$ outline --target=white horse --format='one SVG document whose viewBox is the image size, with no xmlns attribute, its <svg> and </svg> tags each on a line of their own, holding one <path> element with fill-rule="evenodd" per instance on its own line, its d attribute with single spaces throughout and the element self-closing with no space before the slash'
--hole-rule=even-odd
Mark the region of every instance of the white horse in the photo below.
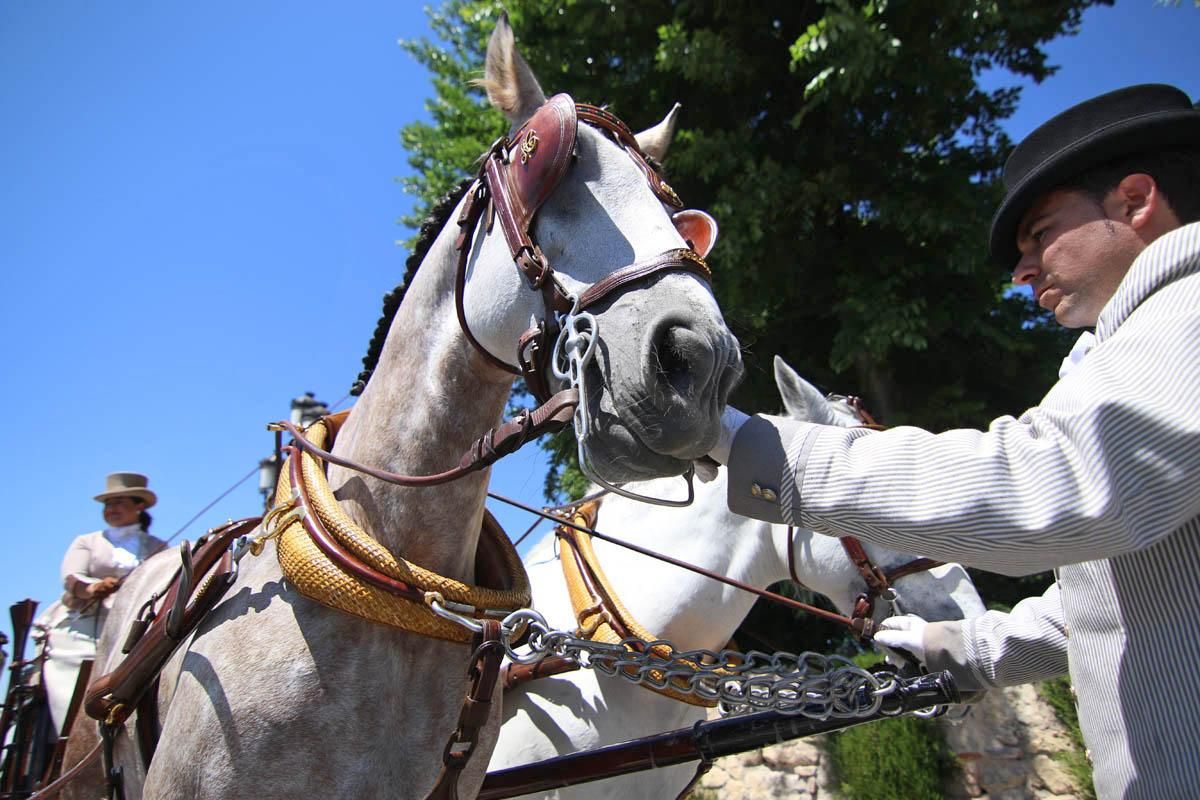
<svg viewBox="0 0 1200 800">
<path fill-rule="evenodd" d="M 301 596 L 281 572 L 272 542 L 260 556 L 243 559 L 237 582 L 163 674 L 159 696 L 162 738 L 148 771 L 142 770 L 129 724 L 116 745 L 127 798 L 423 798 L 432 790 L 467 689 L 468 646 L 408 633 L 328 608 Z M 391 472 L 424 475 L 455 465 L 474 439 L 501 419 L 510 392 L 521 334 L 547 315 L 548 292 L 531 290 L 506 239 L 505 219 L 491 224 L 488 211 L 468 241 L 461 326 L 456 306 L 460 204 L 442 209 L 439 232 L 406 288 L 369 383 L 332 447 L 334 455 Z M 582 443 L 595 473 L 609 482 L 680 474 L 716 440 L 724 398 L 741 373 L 739 350 L 705 281 L 682 267 L 625 285 L 593 305 L 595 357 L 582 368 L 588 379 L 582 402 L 591 423 Z M 669 142 L 673 118 L 640 135 L 621 140 L 616 129 L 595 127 L 565 95 L 548 102 L 502 18 L 490 39 L 483 87 L 516 131 L 542 109 L 536 131 L 527 127 L 500 166 L 527 209 L 541 203 L 531 232 L 565 294 L 576 297 L 623 266 L 689 250 L 657 183 L 650 184 L 640 153 L 659 158 Z M 327 480 L 343 512 L 389 553 L 451 579 L 473 583 L 489 470 L 430 488 L 403 488 L 356 471 L 332 465 Z M 123 587 L 102 639 L 97 675 L 119 663 L 119 642 L 143 599 L 179 564 L 169 553 L 145 564 Z M 303 359 L 305 337 L 322 333 L 318 294 L 297 292 L 283 320 L 277 357 Z M 500 726 L 500 702 L 495 703 L 457 792 L 474 798 Z M 517 171 L 545 155 L 563 169 L 556 185 L 522 185 Z M 581 114 L 574 142 L 556 151 L 567 132 L 564 114 Z M 548 369 L 540 375 L 559 386 Z"/>
<path fill-rule="evenodd" d="M 497 770 L 690 726 L 705 716 L 704 709 L 668 698 L 631 683 L 586 669 L 534 680 L 514 688 L 505 698 L 503 728 L 489 770 Z M 600 507 L 598 529 L 608 534 L 761 588 L 789 577 L 787 528 L 735 515 L 728 511 L 726 474 L 723 468 L 715 481 L 698 486 L 694 504 L 686 509 L 649 506 L 610 495 Z M 598 539 L 592 543 L 608 580 L 632 616 L 647 630 L 674 643 L 679 650 L 723 648 L 755 603 L 754 595 Z M 794 551 L 796 573 L 806 587 L 827 597 L 847 616 L 866 584 L 837 539 L 797 528 L 790 544 Z M 984 606 L 962 566 L 949 565 L 896 580 L 899 607 L 928 619 L 957 619 L 984 613 Z M 690 781 L 695 765 L 682 765 L 593 782 L 530 797 L 611 798 L 672 798 Z M 571 631 L 578 627 L 556 555 L 554 535 L 550 533 L 526 557 L 535 606 L 553 628 Z M 861 424 L 847 402 L 827 400 L 779 358 L 775 361 L 776 378 L 787 412 L 793 417 L 846 427 Z M 868 557 L 884 570 L 910 561 L 911 557 L 866 543 Z M 670 484 L 662 480 L 636 484 L 638 492 L 671 492 Z M 875 602 L 876 622 L 893 612 L 887 602 Z"/>
</svg>

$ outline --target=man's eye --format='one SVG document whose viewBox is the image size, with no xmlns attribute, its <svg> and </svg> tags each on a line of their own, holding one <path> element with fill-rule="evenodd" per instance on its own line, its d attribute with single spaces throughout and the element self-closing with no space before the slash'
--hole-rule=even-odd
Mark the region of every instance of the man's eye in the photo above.
<svg viewBox="0 0 1200 800">
<path fill-rule="evenodd" d="M 1043 227 L 1038 229 L 1031 234 L 1031 238 L 1036 244 L 1041 244 L 1047 230 L 1047 228 Z"/>
</svg>

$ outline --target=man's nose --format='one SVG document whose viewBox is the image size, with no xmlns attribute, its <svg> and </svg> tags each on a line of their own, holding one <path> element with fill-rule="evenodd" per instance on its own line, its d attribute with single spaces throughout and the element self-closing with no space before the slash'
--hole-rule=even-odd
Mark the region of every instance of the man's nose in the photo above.
<svg viewBox="0 0 1200 800">
<path fill-rule="evenodd" d="M 1012 280 L 1015 285 L 1025 285 L 1031 283 L 1036 278 L 1040 271 L 1040 266 L 1035 256 L 1031 255 L 1027 255 L 1022 257 L 1012 271 Z"/>
</svg>

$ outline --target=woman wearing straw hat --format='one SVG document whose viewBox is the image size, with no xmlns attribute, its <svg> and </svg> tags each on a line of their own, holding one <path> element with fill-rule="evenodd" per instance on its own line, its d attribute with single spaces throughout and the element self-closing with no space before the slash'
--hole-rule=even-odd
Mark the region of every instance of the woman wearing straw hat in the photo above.
<svg viewBox="0 0 1200 800">
<path fill-rule="evenodd" d="M 118 472 L 107 475 L 105 489 L 93 499 L 103 504 L 104 529 L 76 537 L 65 554 L 61 568 L 64 591 L 61 601 L 51 605 L 39 621 L 49 628 L 49 651 L 43 672 L 55 727 L 61 730 L 82 659 L 94 658 L 97 639 L 112 602 L 109 596 L 119 587 L 121 580 L 142 561 L 165 547 L 166 543 L 148 534 L 151 518 L 147 511 L 157 500 L 145 475 L 131 472 Z"/>
</svg>

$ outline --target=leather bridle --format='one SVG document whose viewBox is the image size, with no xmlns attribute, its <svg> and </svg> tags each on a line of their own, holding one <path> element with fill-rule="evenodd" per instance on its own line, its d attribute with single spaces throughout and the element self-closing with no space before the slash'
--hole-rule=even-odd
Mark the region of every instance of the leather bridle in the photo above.
<svg viewBox="0 0 1200 800">
<path fill-rule="evenodd" d="M 944 562 L 922 557 L 914 559 L 884 571 L 872 562 L 860 540 L 853 536 L 844 536 L 839 539 L 847 556 L 865 582 L 867 590 L 857 596 L 849 620 L 849 628 L 862 640 L 872 638 L 875 628 L 873 620 L 876 599 L 881 598 L 892 604 L 894 611 L 897 597 L 893 585 L 898 579 L 941 566 Z M 845 402 L 861 423 L 856 427 L 879 431 L 886 430 L 867 410 L 861 398 L 856 396 L 828 395 L 827 400 L 839 399 Z M 788 526 L 788 568 L 793 581 L 802 584 L 795 571 L 794 556 L 795 527 Z"/>
<path fill-rule="evenodd" d="M 650 163 L 629 128 L 613 114 L 597 106 L 575 102 L 567 93 L 553 96 L 511 136 L 498 139 L 485 156 L 474 184 L 469 188 L 458 219 L 460 230 L 455 246 L 459 253 L 455 289 L 456 308 L 460 326 L 468 340 L 487 362 L 500 369 L 523 377 L 538 402 L 546 402 L 551 394 L 547 378 L 562 323 L 572 315 L 577 316 L 629 284 L 667 272 L 689 272 L 711 285 L 711 271 L 702 257 L 690 248 L 676 248 L 615 270 L 576 296 L 569 292 L 557 278 L 552 266 L 530 231 L 538 209 L 561 182 L 574 157 L 577 128 L 580 120 L 609 135 L 641 169 L 656 197 L 671 207 L 682 208 L 681 200 Z M 471 332 L 464 309 L 465 274 L 474 234 L 486 211 L 488 231 L 497 219 L 514 262 L 530 289 L 542 293 L 544 308 L 542 319 L 518 338 L 518 366 L 513 366 L 486 349 Z M 590 336 L 596 335 L 592 318 Z"/>
<path fill-rule="evenodd" d="M 584 376 L 598 340 L 598 322 L 587 310 L 630 284 L 670 272 L 691 273 L 711 286 L 711 272 L 703 257 L 690 247 L 673 249 L 616 269 L 575 296 L 562 283 L 530 231 L 537 211 L 563 179 L 574 155 L 579 120 L 607 134 L 636 163 L 658 199 L 676 209 L 683 206 L 677 195 L 653 167 L 627 125 L 605 109 L 573 101 L 569 95 L 559 93 L 546 102 L 512 135 L 499 138 L 484 156 L 476 178 L 466 193 L 457 221 L 455 295 L 456 315 L 465 337 L 486 362 L 503 371 L 522 377 L 541 406 L 481 435 L 457 467 L 432 476 L 412 476 L 380 471 L 310 449 L 287 422 L 275 427 L 289 430 L 301 448 L 327 461 L 400 485 L 429 485 L 447 482 L 489 465 L 541 434 L 555 432 L 574 421 L 580 466 L 586 476 L 607 490 L 642 501 L 684 507 L 693 501 L 692 468 L 684 475 L 689 492 L 683 501 L 639 496 L 607 482 L 592 470 L 584 448 L 590 424 Z M 468 264 L 479 223 L 486 215 L 489 232 L 497 219 L 513 260 L 530 290 L 542 293 L 544 315 L 518 338 L 516 367 L 487 350 L 472 332 L 466 316 L 464 297 Z M 552 395 L 548 373 L 568 386 Z"/>
<path fill-rule="evenodd" d="M 677 195 L 656 173 L 625 124 L 605 110 L 586 104 L 577 104 L 565 93 L 552 98 L 510 138 L 502 136 L 488 151 L 474 183 L 468 190 L 457 221 L 460 231 L 455 244 L 458 255 L 455 285 L 455 305 L 460 327 L 469 342 L 490 365 L 523 378 L 540 405 L 534 411 L 527 411 L 478 437 L 456 466 L 436 474 L 416 476 L 390 472 L 342 458 L 310 444 L 293 423 L 285 421 L 268 425 L 269 429 L 290 433 L 296 446 L 320 459 L 401 486 L 427 486 L 448 483 L 487 466 L 539 436 L 563 429 L 586 401 L 580 390 L 582 363 L 571 364 L 570 347 L 594 346 L 597 324 L 586 310 L 629 284 L 667 271 L 688 272 L 711 284 L 711 272 L 703 258 L 691 248 L 678 248 L 615 270 L 574 296 L 564 287 L 530 233 L 534 214 L 564 175 L 573 151 L 578 118 L 610 133 L 648 177 L 653 191 L 664 201 L 680 207 Z M 514 262 L 531 289 L 542 292 L 546 314 L 520 337 L 518 344 L 519 366 L 510 365 L 487 350 L 473 334 L 466 318 L 464 299 L 467 266 L 474 234 L 486 211 L 490 225 L 498 218 Z M 546 372 L 572 377 L 574 385 L 552 394 Z M 563 364 L 552 363 L 556 352 L 563 356 Z M 541 146 L 542 136 L 553 144 Z"/>
<path fill-rule="evenodd" d="M 336 456 L 309 443 L 291 422 L 271 423 L 269 429 L 290 433 L 296 446 L 322 460 L 402 486 L 428 486 L 448 483 L 487 466 L 541 435 L 557 432 L 574 421 L 580 448 L 580 463 L 588 477 L 613 492 L 664 505 L 689 505 L 693 496 L 689 473 L 687 500 L 671 501 L 640 497 L 607 483 L 590 471 L 582 447 L 588 425 L 584 372 L 596 342 L 598 323 L 587 310 L 629 284 L 668 272 L 687 272 L 711 284 L 711 271 L 702 256 L 690 248 L 676 248 L 613 271 L 575 296 L 562 285 L 545 255 L 530 233 L 536 212 L 561 181 L 573 157 L 579 119 L 608 134 L 630 157 L 644 174 L 657 197 L 674 208 L 683 206 L 676 194 L 652 166 L 627 125 L 603 108 L 574 102 L 568 94 L 552 96 L 514 135 L 499 138 L 485 155 L 474 183 L 469 187 L 458 217 L 455 305 L 460 328 L 475 350 L 492 366 L 523 378 L 540 405 L 479 436 L 456 466 L 436 474 L 416 476 L 388 472 Z M 515 265 L 531 290 L 542 293 L 545 315 L 518 339 L 518 367 L 509 364 L 487 350 L 472 332 L 466 318 L 464 299 L 467 269 L 475 233 L 486 213 L 488 230 L 498 220 Z M 548 372 L 570 385 L 552 395 Z"/>
</svg>

